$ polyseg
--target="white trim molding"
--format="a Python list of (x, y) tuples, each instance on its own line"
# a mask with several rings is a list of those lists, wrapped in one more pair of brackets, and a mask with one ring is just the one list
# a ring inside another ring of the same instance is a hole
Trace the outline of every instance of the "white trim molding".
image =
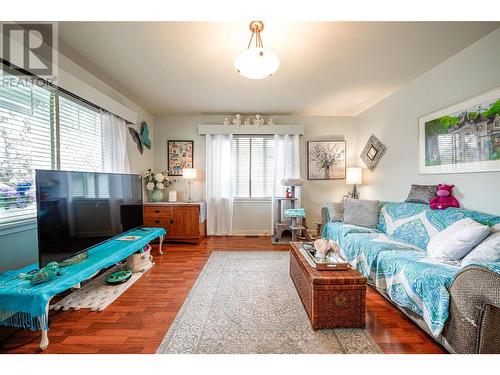
[(198, 125), (198, 132), (200, 135), (215, 134), (274, 134), (288, 135), (295, 134), (304, 135), (304, 126), (300, 125), (263, 125), (259, 127), (255, 127), (254, 125), (243, 125), (239, 126), (231, 125), (227, 126), (223, 125)]

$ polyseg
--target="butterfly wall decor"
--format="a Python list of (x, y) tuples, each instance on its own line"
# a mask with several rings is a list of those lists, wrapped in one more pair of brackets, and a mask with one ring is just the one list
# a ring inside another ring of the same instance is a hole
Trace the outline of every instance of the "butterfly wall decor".
[(139, 132), (135, 129), (131, 127), (128, 128), (130, 134), (131, 134), (132, 138), (136, 144), (140, 154), (143, 154), (144, 148), (151, 149), (151, 141), (149, 137), (149, 132), (147, 123), (145, 121), (141, 123)]

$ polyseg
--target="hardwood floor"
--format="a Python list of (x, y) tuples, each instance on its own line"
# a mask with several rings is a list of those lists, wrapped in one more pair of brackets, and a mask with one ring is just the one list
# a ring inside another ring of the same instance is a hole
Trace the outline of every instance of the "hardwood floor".
[[(288, 250), (288, 245), (272, 245), (269, 237), (236, 237), (226, 238), (210, 237), (198, 245), (180, 245), (168, 244), (164, 246), (164, 255), (160, 256), (155, 250), (155, 266), (113, 303), (101, 312), (91, 312), (87, 310), (57, 312), (52, 316), (49, 334), (50, 344), (45, 353), (154, 353), (162, 340), (207, 260), (213, 250)], [(374, 290), (369, 287), (367, 295), (367, 329), (385, 353), (445, 353), (444, 349), (436, 343), (424, 332)], [(0, 349), (0, 353), (38, 353), (39, 333), (24, 330), (17, 333), (4, 343), (5, 349)], [(10, 334), (14, 333), (15, 329), (0, 328), (0, 343)], [(16, 348), (12, 348), (26, 342), (30, 343)]]

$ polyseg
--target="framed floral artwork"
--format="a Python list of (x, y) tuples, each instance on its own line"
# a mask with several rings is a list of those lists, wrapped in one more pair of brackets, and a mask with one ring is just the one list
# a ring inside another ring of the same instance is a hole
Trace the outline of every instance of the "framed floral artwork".
[(346, 141), (310, 141), (307, 143), (308, 167), (308, 180), (326, 180), (345, 179), (346, 175)]
[(188, 140), (167, 140), (168, 166), (168, 176), (182, 176), (182, 170), (185, 168), (193, 168), (194, 159), (193, 155), (194, 147), (194, 141)]

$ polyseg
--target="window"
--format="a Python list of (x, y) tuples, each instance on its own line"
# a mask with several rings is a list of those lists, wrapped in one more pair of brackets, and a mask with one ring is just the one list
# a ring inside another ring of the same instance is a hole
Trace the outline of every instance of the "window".
[(232, 148), (233, 162), (232, 170), (233, 192), (233, 196), (242, 198), (259, 197), (271, 197), (273, 185), (273, 136), (263, 135), (235, 135), (233, 138)]
[[(100, 113), (94, 108), (78, 100), (51, 88), (32, 85), (29, 80), (22, 80), (0, 68), (0, 224), (33, 218), (36, 213), (34, 183), (34, 169), (56, 169), (99, 172), (103, 170), (103, 150)], [(74, 186), (75, 193), (87, 198), (96, 198), (108, 196), (107, 181), (82, 181), (82, 187)]]

